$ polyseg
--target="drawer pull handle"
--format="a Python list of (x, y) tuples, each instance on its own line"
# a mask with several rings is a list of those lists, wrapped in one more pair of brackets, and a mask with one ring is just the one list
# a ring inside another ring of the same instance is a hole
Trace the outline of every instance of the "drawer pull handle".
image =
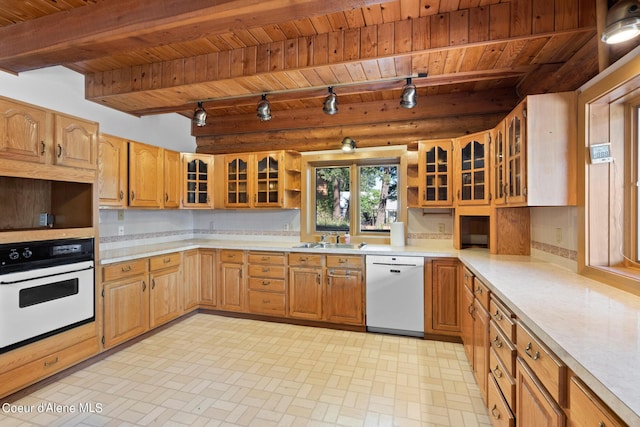
[(270, 257), (264, 256), (260, 259), (263, 261), (269, 261), (270, 259)]
[(264, 299), (263, 298), (262, 303), (266, 304), (270, 303), (270, 300), (266, 299)]
[(50, 361), (44, 361), (44, 366), (46, 367), (50, 367), (58, 363), (59, 362), (59, 358), (57, 355), (54, 360)]
[(531, 359), (536, 360), (538, 360), (540, 356), (540, 353), (537, 351), (534, 353), (531, 352), (532, 348), (532, 344), (530, 341), (525, 348), (525, 352)]
[(127, 266), (122, 266), (121, 269), (122, 272), (127, 272), (131, 271), (132, 268), (131, 265), (125, 265)]
[(301, 257), (299, 258), (300, 262), (306, 262), (308, 261), (308, 257)]
[(502, 348), (503, 344), (503, 343), (499, 338), (499, 336), (496, 336), (493, 340), (493, 342), (497, 348)]
[(495, 403), (492, 409), (491, 408), (491, 413), (496, 420), (500, 419), (500, 413), (498, 409), (496, 404)]
[(263, 274), (264, 273), (270, 272), (270, 268), (268, 267), (263, 267), (262, 270)]
[(481, 288), (477, 288), (475, 292), (478, 295), (482, 295), (483, 293), (483, 289)]
[(270, 281), (263, 280), (262, 283), (263, 286), (268, 286), (270, 285)]
[(164, 260), (163, 258), (163, 263), (166, 264), (170, 263), (171, 262), (171, 258), (165, 258)]
[(339, 263), (343, 264), (348, 262), (348, 260), (343, 258), (339, 258), (338, 261)]
[(503, 375), (497, 364), (493, 370), (492, 370), (495, 377), (497, 378), (501, 378)]
[(599, 423), (599, 427), (606, 427), (605, 423), (603, 422), (605, 421), (600, 421)]
[(503, 317), (501, 313), (497, 310), (493, 316), (496, 321), (502, 321), (503, 319)]

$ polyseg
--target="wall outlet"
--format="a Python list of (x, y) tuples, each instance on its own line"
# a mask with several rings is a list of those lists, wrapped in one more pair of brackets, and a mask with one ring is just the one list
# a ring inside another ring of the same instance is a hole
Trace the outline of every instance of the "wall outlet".
[(214, 221), (210, 221), (209, 226), (209, 231), (211, 232), (215, 231), (215, 223)]
[(124, 211), (125, 210), (121, 209), (117, 211), (117, 220), (119, 221), (123, 221), (124, 219)]
[(118, 236), (122, 236), (126, 233), (125, 232), (124, 226), (119, 226), (118, 229)]
[(47, 213), (40, 213), (39, 218), (39, 226), (42, 227), (46, 227), (48, 224), (48, 217)]
[(557, 243), (561, 243), (562, 241), (562, 229), (560, 228), (556, 228), (556, 241)]
[(283, 224), (283, 230), (285, 231), (289, 231), (289, 227), (290, 227), (288, 223), (284, 223), (286, 224)]
[(443, 223), (438, 223), (438, 232), (440, 233), (444, 233), (445, 231), (445, 224)]

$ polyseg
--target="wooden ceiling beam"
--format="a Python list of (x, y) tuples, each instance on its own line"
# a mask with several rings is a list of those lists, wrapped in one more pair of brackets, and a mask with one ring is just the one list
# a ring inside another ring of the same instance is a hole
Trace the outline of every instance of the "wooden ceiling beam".
[(108, 0), (48, 15), (11, 25), (0, 27), (0, 68), (18, 72), (55, 65), (85, 61), (132, 50), (183, 42), (242, 29), (249, 29), (357, 8), (375, 4), (387, 3), (392, 0), (197, 0), (181, 1), (159, 0)]
[(343, 137), (349, 136), (355, 139), (359, 148), (410, 144), (419, 140), (449, 138), (494, 128), (504, 117), (503, 113), (469, 116), (459, 116), (389, 123), (383, 123), (311, 129), (299, 129), (249, 133), (233, 135), (205, 136), (197, 138), (197, 152), (213, 154), (217, 154), (288, 149), (304, 152), (311, 151), (337, 149)]

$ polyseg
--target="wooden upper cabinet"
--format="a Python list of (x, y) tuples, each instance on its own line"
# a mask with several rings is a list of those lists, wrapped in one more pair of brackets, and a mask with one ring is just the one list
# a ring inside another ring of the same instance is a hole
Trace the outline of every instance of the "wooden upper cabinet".
[(431, 141), (419, 143), (419, 154), (418, 173), (420, 178), (419, 185), (420, 206), (451, 206), (453, 202), (453, 153), (451, 140), (444, 140), (440, 141)]
[(489, 203), (490, 197), (489, 176), (490, 172), (489, 165), (489, 149), (490, 133), (487, 131), (464, 136), (455, 140), (456, 166), (456, 203), (459, 205), (484, 205)]
[(290, 151), (277, 151), (273, 152), (267, 152), (232, 154), (224, 156), (225, 172), (225, 187), (224, 206), (234, 208), (250, 207), (263, 208), (300, 208), (300, 153)]
[(55, 165), (92, 170), (97, 169), (98, 141), (98, 123), (66, 115), (23, 103), (0, 97), (0, 157), (13, 160)]
[(239, 154), (237, 155), (227, 155), (224, 157), (225, 169), (225, 196), (224, 203), (225, 207), (251, 207), (251, 195), (249, 169), (251, 154)]
[(117, 137), (100, 133), (98, 147), (98, 182), (99, 204), (102, 206), (106, 206), (123, 208), (127, 206), (127, 201), (128, 187), (127, 183), (128, 175), (128, 140)]
[[(516, 107), (493, 132), (493, 162), (501, 161), (499, 165), (494, 163), (492, 177), (495, 181), (493, 189), (495, 205), (522, 206), (563, 206), (576, 204), (576, 180), (577, 96), (575, 92), (564, 92), (529, 96)], [(501, 129), (502, 141), (497, 139)]]
[(129, 206), (136, 207), (141, 207), (158, 208), (162, 206), (163, 188), (163, 149), (158, 147), (136, 142), (129, 142)]
[(57, 165), (89, 169), (97, 169), (97, 149), (98, 127), (97, 123), (79, 119), (74, 117), (58, 114), (54, 115), (55, 123), (55, 136), (54, 163)]
[(206, 154), (192, 154), (182, 153), (182, 160), (183, 196), (183, 207), (188, 208), (213, 208), (213, 156)]
[(15, 160), (41, 163), (45, 163), (47, 150), (52, 150), (51, 144), (52, 136), (50, 132), (50, 115), (46, 110), (33, 107), (0, 98), (0, 157)]
[(182, 167), (181, 164), (181, 153), (165, 149), (163, 151), (163, 171), (164, 175), (163, 192), (163, 208), (176, 208), (180, 207), (181, 183), (182, 183), (181, 176)]

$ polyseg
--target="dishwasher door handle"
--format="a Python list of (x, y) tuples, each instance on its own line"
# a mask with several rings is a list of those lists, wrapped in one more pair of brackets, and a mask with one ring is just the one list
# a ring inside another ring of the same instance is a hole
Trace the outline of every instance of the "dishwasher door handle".
[(389, 269), (390, 273), (395, 273), (399, 274), (403, 271), (396, 269), (390, 269), (390, 271)]
[(411, 264), (391, 263), (386, 263), (374, 262), (369, 265), (381, 266), (402, 267), (417, 267), (419, 266), (415, 264)]

